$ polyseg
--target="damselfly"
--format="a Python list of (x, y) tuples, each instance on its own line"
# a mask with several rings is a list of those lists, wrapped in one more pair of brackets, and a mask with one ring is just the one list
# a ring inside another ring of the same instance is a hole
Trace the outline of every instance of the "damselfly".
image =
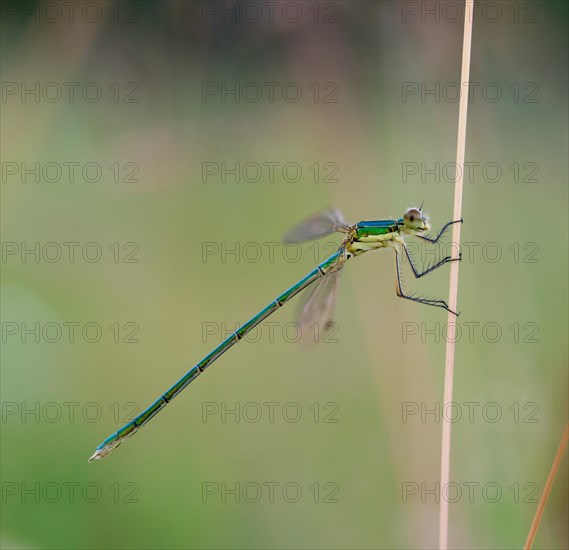
[(308, 286), (317, 283), (303, 298), (298, 321), (301, 334), (316, 323), (325, 329), (332, 322), (340, 273), (348, 260), (369, 251), (391, 247), (395, 252), (396, 293), (400, 297), (428, 305), (442, 308), (453, 313), (445, 301), (408, 294), (403, 290), (401, 275), (401, 259), (404, 254), (408, 260), (415, 277), (419, 278), (447, 263), (460, 260), (461, 256), (455, 257), (446, 256), (423, 271), (417, 269), (406, 245), (404, 236), (413, 236), (430, 243), (437, 243), (445, 232), (452, 224), (462, 222), (462, 219), (448, 222), (435, 238), (429, 237), (430, 221), (420, 208), (408, 208), (402, 218), (359, 222), (350, 226), (338, 210), (332, 209), (317, 214), (302, 222), (285, 237), (285, 243), (295, 243), (318, 239), (336, 232), (344, 233), (345, 237), (339, 249), (293, 286), (280, 295), (267, 306), (233, 333), (199, 362), (143, 412), (101, 443), (90, 458), (89, 462), (106, 457), (127, 438), (133, 435), (227, 350), (241, 339), (251, 330)]

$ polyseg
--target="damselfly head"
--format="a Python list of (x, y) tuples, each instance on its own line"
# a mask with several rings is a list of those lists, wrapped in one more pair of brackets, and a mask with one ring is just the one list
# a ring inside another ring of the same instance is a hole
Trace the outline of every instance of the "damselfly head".
[(407, 210), (404, 215), (403, 218), (406, 229), (417, 232), (428, 231), (430, 228), (429, 220), (427, 216), (423, 214), (420, 208), (412, 207)]

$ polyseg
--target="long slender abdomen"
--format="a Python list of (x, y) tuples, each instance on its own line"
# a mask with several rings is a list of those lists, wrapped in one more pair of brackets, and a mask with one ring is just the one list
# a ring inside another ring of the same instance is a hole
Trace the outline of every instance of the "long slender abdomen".
[(344, 251), (340, 250), (323, 262), (306, 276), (280, 295), (272, 302), (233, 333), (200, 361), (158, 399), (134, 419), (102, 442), (96, 449), (94, 454), (90, 457), (89, 462), (104, 458), (120, 445), (123, 440), (135, 433), (180, 393), (208, 367), (232, 346), (244, 337), (245, 335), (306, 287), (325, 274)]

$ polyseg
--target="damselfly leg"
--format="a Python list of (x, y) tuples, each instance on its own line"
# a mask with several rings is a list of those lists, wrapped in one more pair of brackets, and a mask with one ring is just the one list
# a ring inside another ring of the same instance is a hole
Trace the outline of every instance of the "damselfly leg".
[[(431, 272), (448, 263), (462, 260), (462, 255), (460, 251), (457, 257), (446, 256), (432, 265), (422, 271), (418, 270), (415, 264), (404, 240), (394, 244), (395, 256), (396, 284), (396, 292), (398, 296), (415, 302), (442, 308), (458, 316), (458, 313), (449, 309), (448, 304), (443, 300), (417, 296), (414, 294), (406, 294), (403, 288), (401, 275), (400, 256), (402, 249), (406, 255), (415, 278), (419, 278)], [(435, 244), (439, 241), (448, 228), (455, 223), (462, 223), (463, 219), (448, 222), (439, 232), (435, 238), (418, 234), (413, 235), (430, 243)]]

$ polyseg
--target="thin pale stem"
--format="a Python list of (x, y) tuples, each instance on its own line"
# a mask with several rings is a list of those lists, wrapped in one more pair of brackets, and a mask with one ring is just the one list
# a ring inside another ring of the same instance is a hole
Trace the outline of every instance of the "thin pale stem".
[(536, 510), (524, 547), (524, 550), (530, 550), (533, 544), (543, 513), (547, 501), (558, 469), (564, 454), (569, 438), (569, 423), (566, 423), (564, 431), (556, 454), (552, 465), (543, 491)]
[[(463, 49), (462, 54), (461, 83), (456, 161), (457, 173), (455, 183), (453, 220), (458, 220), (462, 218), (462, 200), (468, 100), (469, 92), (468, 87), (470, 75), (470, 67), (472, 32), (472, 26), (474, 11), (474, 0), (465, 0)], [(444, 404), (452, 402), (453, 379), (456, 335), (456, 317), (449, 311), (457, 311), (458, 283), (459, 268), (460, 262), (451, 262), (450, 271), (448, 328), (449, 326), (445, 357)], [(448, 550), (448, 525), (449, 507), (444, 492), (449, 483), (450, 471), (451, 422), (443, 422), (442, 433), (440, 488), (439, 546), (440, 550)], [(460, 241), (461, 223), (455, 223), (453, 227), (452, 236), (453, 250), (459, 250)]]

